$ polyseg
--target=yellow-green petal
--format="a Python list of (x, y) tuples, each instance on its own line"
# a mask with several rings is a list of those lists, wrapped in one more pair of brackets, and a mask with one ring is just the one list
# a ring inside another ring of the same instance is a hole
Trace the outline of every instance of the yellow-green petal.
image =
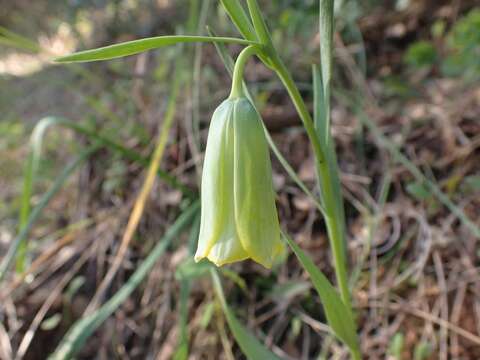
[(273, 187), (271, 163), (268, 146), (259, 115), (248, 99), (240, 98), (235, 101), (234, 118), (235, 149), (234, 154), (234, 188), (235, 220), (240, 241), (248, 254), (252, 259), (266, 267), (271, 267), (274, 260), (281, 252), (283, 247), (280, 237), (280, 231)]
[(269, 152), (260, 116), (246, 98), (232, 98), (223, 102), (214, 113), (210, 126), (205, 157), (201, 189), (202, 210), (199, 240), (195, 260), (207, 258), (218, 266), (250, 258), (266, 267), (270, 267), (276, 257), (280, 255), (283, 249), (281, 241), (272, 180), (272, 173)]
[(202, 205), (201, 224), (198, 245), (195, 260), (198, 261), (205, 257), (219, 266), (231, 262), (245, 260), (248, 256), (238, 240), (234, 217), (234, 207), (232, 190), (233, 179), (234, 143), (233, 132), (233, 102), (226, 100), (215, 111), (210, 125), (202, 177), (201, 199)]

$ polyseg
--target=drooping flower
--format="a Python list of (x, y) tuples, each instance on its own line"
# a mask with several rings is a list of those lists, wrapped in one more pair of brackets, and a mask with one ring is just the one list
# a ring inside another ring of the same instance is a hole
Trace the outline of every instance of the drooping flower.
[(201, 203), (202, 207), (200, 231), (197, 251), (195, 257), (196, 262), (205, 257), (218, 266), (250, 258), (268, 268), (282, 251), (283, 247), (280, 237), (280, 231), (273, 187), (271, 165), (268, 146), (259, 114), (247, 98), (242, 96), (225, 100), (214, 112), (210, 126), (206, 149), (201, 188)]

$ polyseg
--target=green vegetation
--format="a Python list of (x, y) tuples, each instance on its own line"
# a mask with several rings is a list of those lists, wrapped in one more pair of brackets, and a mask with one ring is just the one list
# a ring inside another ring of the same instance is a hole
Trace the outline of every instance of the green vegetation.
[(221, 0), (66, 2), (43, 0), (29, 4), (7, 4), (0, 29), (0, 219), (0, 359), (153, 358), (184, 360), (191, 358), (263, 359), (479, 358), (480, 334), (476, 333), (480, 320), (475, 311), (480, 205), (478, 80), (480, 76), (480, 9), (471, 4), (423, 6), (427, 3), (323, 0)]

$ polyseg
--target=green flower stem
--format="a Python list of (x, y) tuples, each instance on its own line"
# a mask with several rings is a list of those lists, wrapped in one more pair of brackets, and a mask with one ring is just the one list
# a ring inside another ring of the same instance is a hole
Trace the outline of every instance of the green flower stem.
[(303, 124), (313, 148), (317, 161), (319, 164), (326, 164), (325, 160), (326, 158), (315, 129), (313, 121), (306, 105), (294, 81), (285, 65), (277, 55), (272, 59), (273, 67), (287, 90), (300, 117), (303, 123)]
[[(320, 139), (311, 116), (305, 103), (289, 71), (280, 58), (272, 42), (264, 20), (256, 0), (247, 0), (249, 10), (257, 36), (261, 42), (261, 46), (254, 45), (252, 50), (246, 49), (239, 55), (234, 71), (234, 80), (231, 95), (233, 97), (243, 94), (242, 76), (246, 61), (257, 49), (257, 54), (267, 66), (275, 71), (284, 85), (302, 121), (312, 146), (316, 160), (316, 167), (319, 183), (322, 187), (321, 192), (325, 212), (324, 216), (333, 256), (337, 282), (342, 300), (353, 318), (353, 312), (351, 302), (351, 297), (348, 282), (345, 242), (345, 228), (343, 212), (343, 203), (336, 200), (336, 194), (338, 177), (336, 173), (338, 169), (335, 153), (330, 143), (329, 124), (327, 126), (326, 139)], [(360, 349), (356, 346), (350, 349), (353, 360), (361, 360)], [(325, 76), (324, 91), (329, 98), (330, 71)], [(323, 58), (331, 57), (331, 52), (323, 51)], [(324, 16), (333, 16), (329, 10)], [(331, 67), (331, 58), (325, 63)], [(329, 26), (333, 29), (332, 22)], [(331, 47), (331, 42), (326, 45)], [(323, 70), (329, 70), (326, 66)], [(326, 34), (331, 37), (331, 33)], [(326, 105), (329, 113), (328, 104)]]
[[(280, 78), (287, 90), (302, 121), (313, 148), (317, 162), (317, 169), (318, 175), (325, 187), (324, 192), (324, 204), (326, 212), (325, 220), (331, 244), (335, 265), (336, 276), (342, 299), (350, 310), (351, 308), (350, 292), (348, 285), (348, 278), (346, 268), (343, 227), (340, 219), (336, 217), (338, 204), (336, 204), (333, 187), (333, 179), (330, 173), (330, 169), (325, 154), (314, 126), (313, 121), (306, 105), (294, 81), (286, 67), (277, 54), (270, 58), (273, 68)], [(250, 57), (260, 52), (257, 46), (252, 45), (245, 48), (238, 57), (234, 68), (232, 88), (230, 98), (236, 98), (244, 95), (243, 86), (243, 75), (246, 63)]]
[(273, 62), (274, 69), (277, 73), (287, 90), (293, 102), (306, 130), (308, 137), (312, 144), (317, 162), (317, 169), (318, 175), (326, 188), (321, 192), (325, 195), (323, 199), (326, 212), (325, 219), (332, 249), (335, 265), (336, 276), (342, 299), (350, 310), (351, 308), (350, 291), (349, 291), (344, 250), (344, 240), (343, 227), (340, 221), (335, 215), (337, 212), (336, 207), (339, 205), (335, 202), (333, 186), (333, 180), (331, 176), (329, 166), (315, 130), (311, 116), (289, 72), (281, 60), (277, 57)]
[(243, 49), (237, 58), (234, 69), (233, 75), (233, 79), (231, 92), (229, 98), (232, 99), (240, 97), (245, 96), (243, 89), (243, 77), (244, 71), (246, 64), (250, 57), (258, 53), (258, 49), (254, 46), (249, 46)]

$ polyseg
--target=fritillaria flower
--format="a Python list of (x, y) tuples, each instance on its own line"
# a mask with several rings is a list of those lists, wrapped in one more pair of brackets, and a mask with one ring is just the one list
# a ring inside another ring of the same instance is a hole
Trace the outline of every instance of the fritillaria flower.
[(259, 114), (249, 100), (243, 96), (226, 99), (214, 112), (209, 130), (201, 186), (201, 204), (202, 208), (199, 240), (195, 260), (207, 258), (218, 266), (250, 258), (268, 268), (282, 251), (283, 247), (280, 237), (280, 231), (272, 181), (272, 172), (268, 146)]

